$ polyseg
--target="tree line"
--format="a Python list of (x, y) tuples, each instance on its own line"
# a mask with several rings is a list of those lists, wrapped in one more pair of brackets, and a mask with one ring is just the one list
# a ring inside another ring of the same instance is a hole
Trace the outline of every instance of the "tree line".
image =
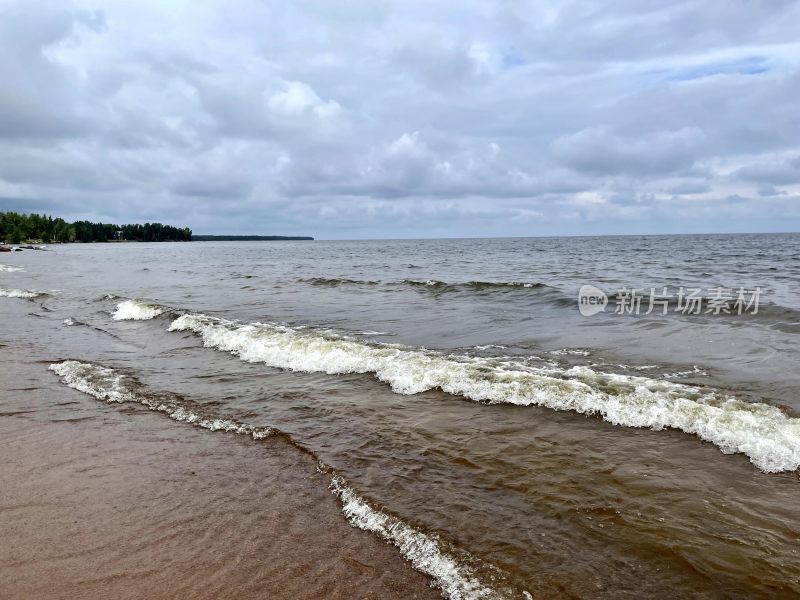
[(118, 240), (153, 242), (170, 241), (191, 241), (193, 231), (189, 228), (180, 228), (158, 223), (132, 224), (118, 225), (81, 220), (69, 223), (60, 218), (36, 214), (22, 214), (14, 212), (0, 212), (0, 241), (16, 244), (23, 242), (41, 241), (47, 243), (92, 242), (103, 242)]

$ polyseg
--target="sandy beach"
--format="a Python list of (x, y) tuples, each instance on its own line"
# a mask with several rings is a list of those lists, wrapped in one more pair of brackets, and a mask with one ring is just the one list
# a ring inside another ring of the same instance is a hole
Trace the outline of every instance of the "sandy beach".
[[(108, 407), (88, 396), (61, 386), (47, 376), (47, 364), (10, 359), (5, 351), (0, 360), (0, 388), (4, 401), (0, 423), (0, 450), (4, 459), (0, 468), (0, 596), (12, 598), (437, 598), (440, 594), (429, 586), (430, 580), (401, 559), (394, 547), (346, 523), (336, 498), (327, 489), (328, 478), (317, 472), (314, 461), (279, 439), (256, 442), (235, 435), (178, 427), (166, 418), (137, 407)], [(50, 420), (44, 406), (71, 406), (76, 417)], [(41, 413), (35, 426), (17, 417), (35, 410)]]
[[(548, 598), (664, 598), (772, 598), (798, 595), (798, 436), (794, 285), (780, 289), (780, 259), (798, 248), (796, 236), (675, 238), (641, 240), (655, 250), (667, 243), (692, 266), (705, 244), (728, 249), (715, 277), (727, 281), (738, 270), (738, 247), (746, 244), (763, 281), (774, 277), (774, 290), (755, 315), (581, 315), (569, 286), (599, 267), (574, 263), (576, 254), (615, 253), (605, 267), (608, 277), (623, 278), (626, 239), (349, 242), (154, 244), (69, 244), (7, 257), (0, 290), (0, 532), (0, 596), (15, 598), (449, 598), (461, 600)], [(633, 274), (641, 280), (653, 269), (648, 265)], [(669, 271), (671, 256), (656, 271)]]

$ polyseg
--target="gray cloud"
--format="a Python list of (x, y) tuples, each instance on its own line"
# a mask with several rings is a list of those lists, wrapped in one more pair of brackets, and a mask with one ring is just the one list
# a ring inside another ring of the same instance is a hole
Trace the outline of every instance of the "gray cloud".
[(80, 113), (81, 89), (77, 70), (52, 58), (47, 51), (70, 40), (81, 25), (99, 32), (103, 27), (103, 14), (71, 10), (61, 4), (47, 3), (40, 7), (32, 3), (12, 3), (4, 7), (0, 21), (0, 78), (4, 83), (4, 90), (0, 95), (0, 135), (4, 138), (45, 138), (75, 135), (89, 126)]
[(766, 3), (682, 0), (644, 5), (629, 0), (541, 2), (338, 2), (243, 0), (225, 3), (124, 2), (120, 0), (0, 0), (0, 209), (42, 210), (74, 218), (175, 221), (203, 232), (306, 233), (320, 237), (580, 233), (798, 228), (800, 189), (800, 46), (793, 27), (800, 19), (800, 2), (783, 0)]
[(800, 183), (800, 155), (792, 158), (770, 162), (757, 162), (738, 169), (734, 172), (734, 176), (739, 179), (747, 181), (751, 181), (768, 185), (773, 184), (795, 184)]
[(554, 155), (569, 166), (574, 168), (600, 174), (612, 174), (627, 173), (650, 174), (667, 173), (691, 167), (705, 144), (705, 136), (701, 129), (687, 127), (676, 131), (639, 132), (628, 135), (621, 135), (606, 127), (592, 127), (556, 140), (554, 144)]

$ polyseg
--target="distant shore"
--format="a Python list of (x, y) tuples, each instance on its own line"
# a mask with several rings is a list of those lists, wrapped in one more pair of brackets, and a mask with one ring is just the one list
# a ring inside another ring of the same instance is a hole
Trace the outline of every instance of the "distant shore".
[[(78, 241), (68, 242), (57, 241), (51, 242), (44, 242), (41, 240), (30, 240), (17, 244), (0, 242), (0, 253), (27, 250), (46, 250), (46, 245), (56, 245), (78, 243), (101, 243), (105, 244), (124, 243), (135, 243), (144, 242), (145, 240), (110, 239), (110, 240), (83, 242)], [(193, 236), (191, 240), (179, 240), (182, 241), (295, 241), (313, 241), (314, 237), (304, 236), (250, 236), (205, 235), (201, 236)], [(164, 241), (179, 241), (177, 240), (161, 240)]]
[(251, 235), (193, 235), (191, 241), (283, 241), (302, 240), (313, 241), (315, 238), (308, 236), (273, 236)]

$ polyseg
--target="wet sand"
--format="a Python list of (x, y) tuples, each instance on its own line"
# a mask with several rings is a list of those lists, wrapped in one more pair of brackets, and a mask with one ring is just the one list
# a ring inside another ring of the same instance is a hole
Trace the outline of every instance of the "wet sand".
[[(800, 424), (794, 381), (795, 339), (772, 325), (800, 310), (787, 293), (755, 320), (671, 315), (630, 320), (578, 317), (568, 283), (590, 277), (577, 257), (602, 249), (609, 257), (593, 265), (603, 282), (645, 281), (663, 275), (693, 281), (695, 269), (727, 281), (749, 272), (781, 286), (780, 255), (797, 252), (798, 239), (755, 240), (742, 256), (733, 242), (704, 241), (723, 263), (702, 256), (694, 241), (669, 242), (684, 266), (643, 266), (624, 254), (625, 240), (592, 242), (484, 241), (325, 244), (298, 257), (283, 246), (83, 245), (21, 255), (20, 271), (4, 272), (0, 296), (0, 430), (0, 451), (6, 463), (0, 471), (0, 597), (95, 596), (435, 597), (438, 592), (381, 538), (350, 527), (328, 485), (335, 472), (365, 504), (358, 521), (348, 500), (348, 518), (393, 540), (458, 598), (480, 596), (556, 598), (796, 598), (800, 593), (800, 505), (797, 501)], [(708, 361), (682, 352), (700, 345), (713, 355)], [(215, 432), (226, 424), (241, 424), (240, 436)], [(255, 442), (250, 434), (268, 429), (277, 437)], [(640, 247), (661, 252), (663, 239)], [(543, 283), (530, 289), (512, 283), (519, 280)], [(744, 385), (724, 374), (740, 370)], [(736, 267), (744, 257), (762, 266)], [(331, 469), (323, 476), (314, 456)], [(800, 274), (790, 271), (793, 294)], [(424, 552), (433, 538), (437, 552)]]
[[(278, 438), (255, 442), (235, 435), (178, 427), (167, 419), (139, 407), (109, 407), (49, 379), (45, 364), (27, 364), (4, 355), (0, 377), (0, 450), (3, 458), (0, 475), (0, 597), (16, 598), (439, 598), (428, 577), (412, 569), (394, 547), (348, 525), (334, 496), (326, 489), (330, 478), (317, 472), (315, 462)], [(66, 420), (43, 408), (68, 405), (77, 417)], [(29, 410), (38, 413), (33, 424)]]

